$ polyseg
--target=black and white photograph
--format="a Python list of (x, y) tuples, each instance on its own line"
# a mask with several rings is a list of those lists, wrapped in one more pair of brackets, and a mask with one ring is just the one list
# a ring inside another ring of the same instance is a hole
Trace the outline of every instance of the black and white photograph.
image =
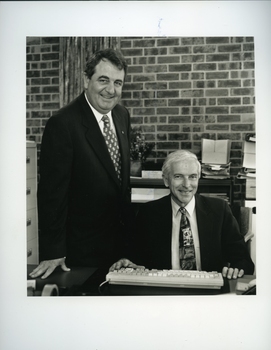
[[(235, 292), (256, 295), (255, 251), (256, 241), (256, 163), (254, 37), (27, 37), (27, 94), (26, 98), (28, 166), (27, 223), (29, 286), (29, 296), (48, 294), (47, 283), (56, 286), (60, 295), (131, 295), (182, 294), (186, 295)], [(129, 285), (143, 286), (136, 289)], [(115, 284), (125, 287), (113, 288)]]
[(1, 334), (0, 347), (9, 350), (29, 346), (40, 349), (54, 348), (111, 349), (240, 349), (270, 349), (270, 286), (268, 278), (270, 236), (268, 230), (269, 163), (268, 158), (270, 121), (268, 115), (270, 63), (270, 3), (265, 1), (122, 1), (42, 2), (1, 2), (1, 115), (0, 122), (1, 182)]

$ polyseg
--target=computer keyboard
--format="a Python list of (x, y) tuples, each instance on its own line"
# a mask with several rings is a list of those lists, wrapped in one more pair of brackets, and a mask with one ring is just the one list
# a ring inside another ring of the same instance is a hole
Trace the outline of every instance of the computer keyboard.
[(191, 288), (214, 289), (220, 289), (224, 283), (221, 273), (215, 272), (209, 272), (189, 270), (155, 270), (126, 268), (122, 268), (119, 270), (114, 270), (113, 272), (109, 272), (106, 276), (106, 280), (110, 284), (126, 285), (145, 286), (171, 287), (182, 288)]

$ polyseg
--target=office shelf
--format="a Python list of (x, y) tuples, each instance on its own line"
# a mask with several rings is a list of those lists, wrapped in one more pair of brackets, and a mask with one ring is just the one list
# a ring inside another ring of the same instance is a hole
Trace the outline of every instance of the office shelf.
[[(223, 198), (227, 198), (228, 203), (231, 205), (233, 201), (233, 196), (232, 192), (233, 188), (232, 181), (231, 179), (200, 179), (199, 182), (198, 190), (197, 192), (203, 195), (211, 196), (215, 196)], [(168, 193), (168, 189), (164, 185), (163, 179), (159, 179), (155, 178), (154, 179), (148, 178), (136, 178), (132, 177), (130, 180), (132, 193), (132, 203), (133, 201), (133, 195), (134, 189), (149, 189), (149, 194), (153, 190), (158, 190), (156, 189), (164, 190), (164, 196)], [(160, 193), (161, 195), (163, 193), (161, 190)], [(153, 199), (156, 199), (155, 194)], [(140, 201), (144, 202), (145, 200)]]

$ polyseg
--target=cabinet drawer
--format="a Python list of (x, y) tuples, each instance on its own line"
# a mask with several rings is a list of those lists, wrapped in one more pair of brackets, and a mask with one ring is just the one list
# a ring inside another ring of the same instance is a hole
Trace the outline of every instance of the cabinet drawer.
[(38, 258), (38, 237), (27, 242), (27, 264), (37, 264), (39, 263)]
[(37, 217), (37, 211), (35, 207), (34, 209), (28, 210), (26, 216), (27, 235), (27, 241), (28, 241), (37, 237), (38, 236)]
[(37, 147), (27, 147), (26, 154), (26, 168), (27, 178), (34, 178), (36, 177), (37, 169), (36, 149), (36, 148)]
[(37, 200), (36, 196), (37, 194), (37, 186), (36, 179), (34, 178), (32, 179), (27, 179), (26, 186), (26, 192), (27, 204), (27, 208), (28, 210), (36, 207), (38, 205), (36, 204)]

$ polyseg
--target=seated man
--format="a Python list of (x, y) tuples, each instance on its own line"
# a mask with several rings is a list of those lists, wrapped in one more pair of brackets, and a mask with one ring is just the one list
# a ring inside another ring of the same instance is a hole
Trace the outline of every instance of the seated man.
[[(165, 186), (170, 188), (170, 195), (154, 201), (142, 204), (137, 215), (136, 232), (133, 244), (133, 253), (131, 259), (149, 268), (160, 269), (185, 269), (222, 272), (223, 277), (232, 278), (242, 277), (244, 273), (253, 275), (254, 265), (251, 259), (243, 237), (240, 233), (238, 224), (226, 202), (222, 199), (206, 197), (196, 194), (201, 171), (201, 167), (196, 155), (188, 151), (178, 150), (168, 155), (163, 165), (162, 169)], [(128, 259), (122, 259), (111, 266), (110, 271), (124, 267), (138, 267)]]

